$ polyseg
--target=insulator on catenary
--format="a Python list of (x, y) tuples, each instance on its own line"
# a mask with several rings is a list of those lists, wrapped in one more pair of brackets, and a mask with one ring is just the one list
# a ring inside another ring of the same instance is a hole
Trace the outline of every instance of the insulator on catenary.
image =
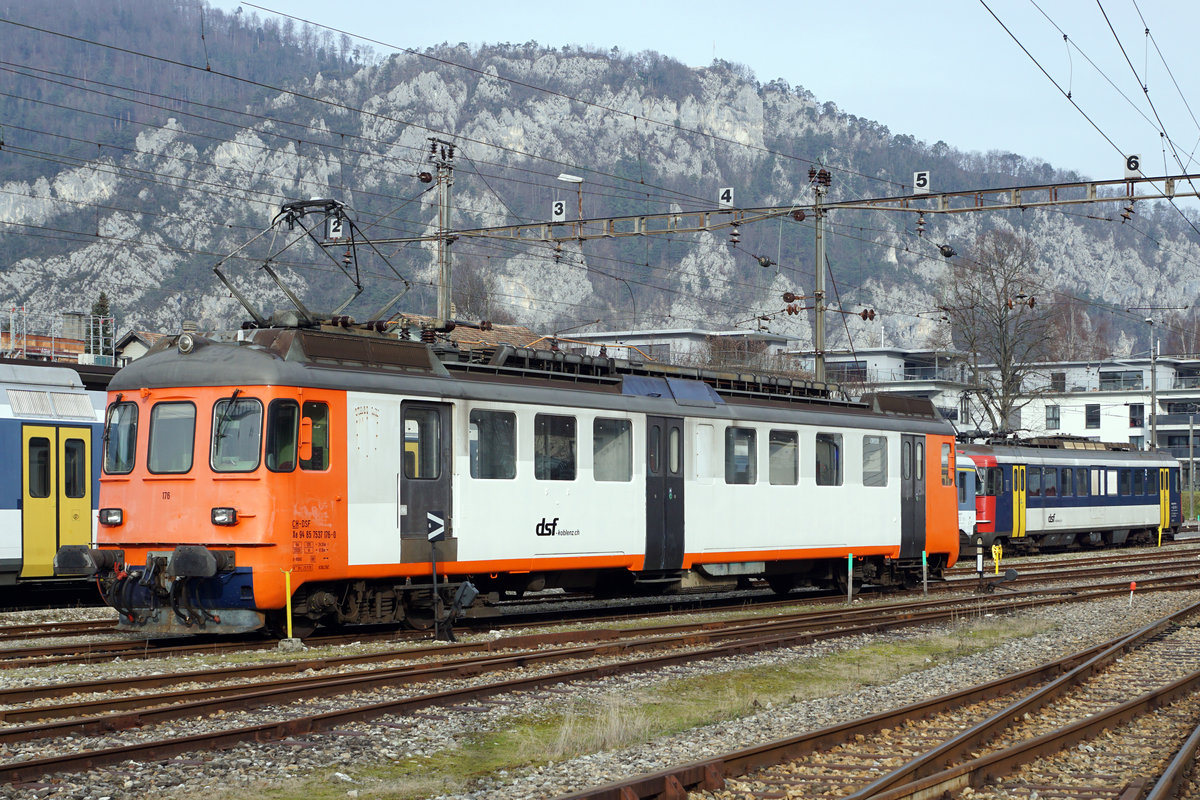
[(864, 320), (873, 321), (876, 316), (876, 312), (872, 309), (865, 309), (860, 312), (859, 316)]

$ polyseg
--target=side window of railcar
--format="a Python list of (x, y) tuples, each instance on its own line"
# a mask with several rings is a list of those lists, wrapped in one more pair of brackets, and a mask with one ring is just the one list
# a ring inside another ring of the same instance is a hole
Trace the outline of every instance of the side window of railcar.
[(593, 478), (598, 481), (612, 481), (627, 482), (632, 480), (632, 426), (630, 420), (620, 419), (596, 418), (593, 423)]
[(87, 493), (87, 447), (84, 440), (76, 438), (68, 438), (64, 444), (64, 464), (63, 468), (65, 496), (69, 498), (84, 498)]
[(1040, 497), (1042, 493), (1042, 472), (1040, 468), (1034, 467), (1028, 467), (1026, 472), (1027, 488), (1027, 495), (1031, 497)]
[(1128, 469), (1121, 469), (1118, 473), (1119, 494), (1122, 496), (1127, 496), (1131, 494), (1131, 471)]
[(798, 433), (794, 431), (771, 430), (769, 434), (769, 483), (773, 485), (794, 485), (798, 483), (799, 446)]
[(180, 474), (190, 471), (193, 462), (196, 409), (192, 402), (164, 402), (155, 404), (151, 411), (148, 451), (148, 470), (153, 473)]
[(514, 413), (479, 409), (473, 409), (469, 414), (470, 472), (472, 478), (485, 479), (513, 479), (515, 475), (516, 453), (516, 417)]
[(815, 450), (816, 462), (816, 485), (836, 486), (842, 484), (842, 434), (817, 433)]
[(882, 436), (864, 435), (863, 440), (863, 474), (862, 478), (864, 486), (877, 487), (887, 486), (888, 480), (887, 445), (887, 439)]
[(328, 469), (330, 460), (329, 433), (329, 409), (326, 403), (309, 401), (304, 403), (302, 409), (302, 416), (310, 420), (312, 424), (311, 437), (311, 458), (300, 460), (300, 469), (312, 471), (322, 471)]
[(268, 412), (266, 451), (266, 465), (269, 470), (277, 472), (289, 472), (295, 470), (298, 444), (300, 406), (295, 401), (278, 399), (271, 402)]
[(1136, 468), (1132, 470), (1133, 484), (1133, 494), (1138, 495), (1143, 495), (1145, 492), (1145, 470), (1142, 468)]
[(668, 473), (671, 475), (677, 475), (681, 472), (683, 456), (682, 453), (682, 437), (680, 428), (677, 426), (671, 426), (668, 432)]
[(941, 462), (942, 484), (945, 486), (953, 485), (953, 467), (951, 457), (952, 450), (951, 445), (944, 442), (941, 446)]
[(45, 498), (50, 496), (51, 487), (50, 458), (50, 443), (48, 438), (42, 437), (33, 437), (29, 439), (28, 450), (28, 479), (30, 496), (36, 498)]
[(756, 430), (746, 428), (727, 427), (725, 433), (725, 479), (727, 484), (754, 484), (757, 480)]
[(1073, 472), (1072, 468), (1063, 468), (1060, 473), (1060, 495), (1065, 497), (1073, 495)]
[(404, 477), (411, 479), (436, 480), (440, 475), (441, 451), (440, 438), (440, 415), (437, 409), (417, 407), (406, 407), (403, 413), (404, 449)]
[(138, 407), (133, 403), (113, 403), (108, 409), (104, 439), (104, 471), (109, 474), (127, 474), (132, 471), (135, 461), (138, 415)]
[[(247, 472), (255, 470), (259, 466), (262, 437), (262, 402), (253, 398), (230, 397), (219, 400), (214, 406), (213, 417), (213, 436), (210, 461), (212, 469), (218, 472)], [(151, 440), (153, 444), (155, 426), (152, 420)]]
[(988, 469), (988, 477), (986, 494), (989, 496), (998, 496), (1003, 494), (1004, 473), (1002, 468), (998, 467), (992, 467)]
[(1043, 492), (1045, 496), (1050, 497), (1057, 496), (1058, 472), (1056, 468), (1048, 467), (1044, 469), (1043, 480)]
[(1086, 468), (1077, 468), (1075, 471), (1075, 492), (1076, 496), (1085, 497), (1089, 496), (1089, 470)]
[(568, 416), (539, 414), (535, 416), (534, 437), (535, 477), (539, 480), (574, 480), (576, 473), (576, 418)]

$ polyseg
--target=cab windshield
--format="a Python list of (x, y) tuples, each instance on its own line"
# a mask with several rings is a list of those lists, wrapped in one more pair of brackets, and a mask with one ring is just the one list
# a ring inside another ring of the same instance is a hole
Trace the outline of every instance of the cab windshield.
[(998, 467), (991, 467), (989, 468), (977, 468), (976, 473), (976, 496), (997, 496), (1002, 493), (1003, 470)]
[(213, 435), (211, 451), (211, 465), (213, 470), (219, 472), (246, 472), (256, 470), (259, 464), (261, 449), (263, 407), (259, 400), (252, 398), (240, 398), (236, 396), (220, 400), (214, 405), (213, 418)]
[(133, 470), (135, 463), (135, 448), (137, 436), (138, 408), (136, 404), (131, 402), (116, 402), (109, 407), (104, 434), (104, 471), (109, 474), (128, 474)]

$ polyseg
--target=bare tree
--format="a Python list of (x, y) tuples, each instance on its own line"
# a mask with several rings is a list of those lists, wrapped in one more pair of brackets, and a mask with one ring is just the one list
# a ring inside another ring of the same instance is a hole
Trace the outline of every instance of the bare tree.
[(1080, 298), (1056, 292), (1052, 297), (1050, 358), (1057, 360), (1095, 360), (1109, 358), (1113, 352), (1112, 329), (1106, 316), (1094, 318), (1089, 312), (1089, 304)]
[(500, 324), (513, 324), (515, 319), (512, 313), (497, 302), (497, 280), (495, 275), (483, 267), (469, 262), (460, 262), (456, 268), (453, 287), (453, 298), (456, 316), (468, 320), (485, 320)]
[(1184, 313), (1174, 313), (1166, 315), (1161, 325), (1162, 337), (1162, 352), (1177, 355), (1193, 357), (1200, 352), (1200, 315), (1195, 307)]
[(1035, 289), (1040, 283), (1036, 274), (1034, 249), (1029, 239), (1006, 231), (992, 231), (979, 236), (970, 255), (950, 267), (951, 271), (942, 300), (942, 308), (950, 318), (955, 346), (969, 356), (973, 365), (972, 396), (975, 404), (983, 413), (993, 435), (1004, 435), (1013, 432), (1015, 416), (1033, 398), (1031, 380), (1038, 373), (1038, 363), (1051, 357), (1053, 325), (1052, 315), (1045, 303), (1038, 307)]

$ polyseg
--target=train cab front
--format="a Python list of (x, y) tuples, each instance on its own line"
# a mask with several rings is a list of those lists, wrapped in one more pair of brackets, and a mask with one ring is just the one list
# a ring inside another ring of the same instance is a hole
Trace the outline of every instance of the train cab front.
[[(120, 614), (120, 627), (150, 635), (247, 632), (265, 627), (267, 609), (284, 606), (281, 569), (293, 566), (296, 556), (276, 528), (292, 524), (299, 511), (280, 518), (277, 508), (301, 508), (310, 528), (328, 529), (326, 508), (337, 505), (316, 482), (329, 474), (327, 445), (312, 446), (328, 418), (328, 404), (312, 399), (294, 387), (261, 385), (251, 380), (273, 379), (281, 359), (256, 347), (180, 337), (178, 345), (153, 352), (123, 369), (111, 382), (104, 428), (99, 510), (94, 545), (61, 549), (55, 561), (58, 575), (93, 575), (105, 598)], [(298, 486), (300, 473), (310, 482)]]
[(201, 545), (178, 545), (172, 550), (148, 550), (137, 563), (128, 563), (125, 550), (74, 546), (63, 547), (56, 553), (54, 564), (56, 575), (94, 576), (105, 601), (119, 613), (118, 628), (153, 636), (205, 633), (233, 634), (261, 629), (265, 623), (264, 615), (253, 608), (252, 573), (248, 570), (238, 570), (234, 550), (211, 549)]

